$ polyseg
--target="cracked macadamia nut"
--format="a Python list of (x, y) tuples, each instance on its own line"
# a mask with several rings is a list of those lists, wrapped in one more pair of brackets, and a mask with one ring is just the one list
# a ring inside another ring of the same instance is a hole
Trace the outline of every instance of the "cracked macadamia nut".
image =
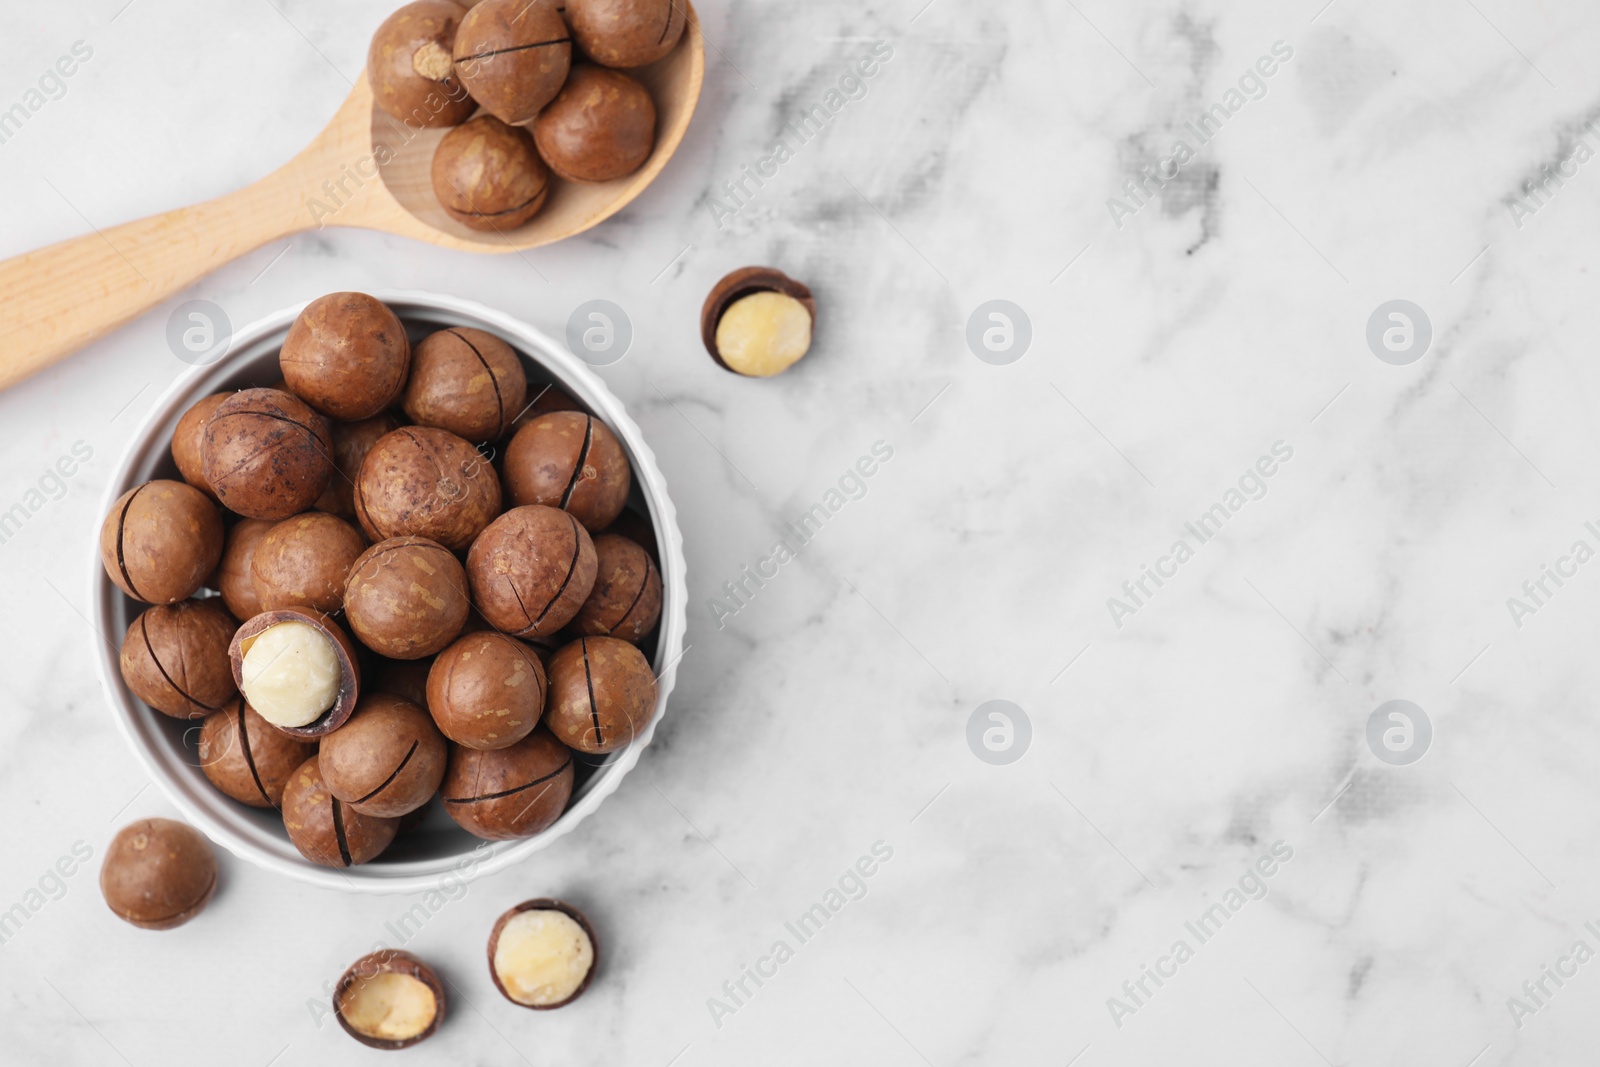
[(817, 305), (808, 287), (772, 268), (747, 266), (724, 277), (708, 295), (702, 309), (702, 339), (710, 355), (725, 369), (750, 377), (771, 377), (788, 369), (807, 353), (811, 344)]
[(618, 437), (606, 425), (585, 412), (557, 412), (536, 418), (519, 429), (507, 447), (504, 465), (505, 495), (513, 506), (541, 504), (570, 512), (589, 531), (599, 531), (616, 519), (625, 505), (631, 485), (631, 469)]
[(587, 989), (593, 975), (599, 946), (592, 927), (581, 911), (561, 901), (546, 898), (525, 901), (502, 914), (491, 931), (488, 946), (490, 972), (495, 985), (508, 1000), (523, 1007), (539, 1010), (560, 1008), (572, 1002)]
[(333, 1001), (336, 1016), (345, 1032), (365, 1046), (382, 1050), (396, 1050), (411, 1047), (435, 1033), (446, 1011), (443, 985), (432, 968), (411, 954), (395, 949), (383, 949), (360, 958), (347, 969), (334, 988)]
[(368, 862), (380, 855), (392, 842), (398, 831), (399, 819), (364, 815), (350, 809), (329, 792), (321, 774), (318, 755), (306, 760), (292, 775), (282, 797), (282, 812), (286, 831), (291, 841), (304, 857), (322, 866), (347, 867)]
[(540, 155), (555, 174), (569, 181), (595, 183), (621, 178), (636, 171), (648, 159), (655, 145), (656, 109), (648, 90), (626, 74), (590, 64), (575, 66), (559, 94), (533, 121), (533, 136)]
[(354, 519), (356, 515), (354, 499), (355, 484), (361, 464), (375, 443), (384, 436), (400, 427), (400, 421), (387, 411), (370, 418), (354, 422), (339, 422), (332, 425), (333, 456), (336, 468), (327, 488), (315, 504), (316, 509), (338, 515), (343, 518)]
[(172, 457), (184, 481), (208, 495), (215, 496), (204, 477), (201, 444), (205, 424), (218, 407), (233, 394), (226, 392), (205, 396), (192, 405), (178, 421), (171, 444)]
[(159, 817), (136, 821), (121, 829), (108, 846), (100, 874), (100, 887), (106, 903), (119, 918), (143, 929), (164, 930), (182, 925), (203, 910), (215, 891), (219, 869), (209, 844), (197, 831), (182, 823)]
[(229, 648), (238, 624), (214, 598), (151, 607), (134, 620), (127, 631), (120, 652), (120, 670), (125, 682), (137, 697), (156, 710), (178, 719), (198, 719), (217, 711), (237, 696), (229, 658)]
[(449, 217), (477, 231), (507, 231), (521, 226), (538, 213), (546, 202), (550, 185), (549, 170), (537, 154), (531, 135), (523, 128), (509, 126), (493, 116), (484, 113), (446, 134), (436, 149), (430, 171), (435, 194)]
[(108, 576), (123, 592), (134, 599), (157, 605), (185, 600), (201, 587), (220, 562), (224, 540), (223, 522), (215, 503), (199, 490), (183, 482), (154, 479), (119, 496), (105, 520), (100, 533), (100, 555)]
[(459, 25), (467, 8), (450, 0), (414, 0), (388, 16), (376, 32), (369, 47), (367, 73), (376, 106), (413, 129), (453, 126), (465, 121), (477, 107), (452, 70), (452, 50)]
[(569, 747), (590, 754), (607, 753), (626, 746), (643, 731), (654, 714), (657, 695), (656, 680), (647, 660), (637, 647), (625, 641), (608, 637), (586, 637), (561, 648), (549, 663), (549, 698), (545, 722), (556, 738)]
[(392, 694), (376, 693), (361, 698), (348, 722), (321, 739), (319, 751), (321, 774), (330, 792), (352, 810), (369, 816), (398, 817), (423, 806), (436, 792), (443, 777), (448, 756), (446, 742), (426, 710)]
[(685, 0), (566, 0), (565, 15), (577, 44), (593, 60), (608, 67), (633, 68), (652, 63), (671, 53), (688, 23)]
[(516, 639), (493, 631), (481, 631), (462, 636), (436, 658), (428, 674), (426, 705), (441, 733), (460, 746), (485, 750), (503, 748), (520, 741), (537, 727), (545, 709), (546, 677), (535, 651)]
[(320, 512), (307, 512), (276, 523), (258, 543), (252, 555), (252, 574), (257, 596), (264, 612), (297, 605), (323, 612), (335, 612), (342, 607), (347, 574), (366, 548), (365, 538), (353, 526), (336, 516)]
[(555, 97), (567, 79), (571, 63), (571, 37), (555, 0), (480, 0), (461, 21), (453, 47), (455, 73), (478, 103), (493, 116), (513, 126), (528, 123)]
[(351, 421), (369, 418), (388, 408), (404, 388), (410, 363), (410, 344), (404, 326), (389, 307), (367, 294), (340, 291), (314, 300), (294, 320), (279, 352), (280, 367), (290, 391), (322, 414), (334, 419)]
[(382, 541), (368, 549), (351, 567), (344, 594), (346, 618), (358, 639), (370, 649), (392, 659), (412, 660), (434, 655), (451, 642), (461, 632), (470, 611), (466, 572), (455, 555), (438, 543), (421, 538), (405, 537)]
[(209, 781), (224, 794), (244, 804), (259, 808), (275, 808), (281, 804), (284, 790), (293, 772), (317, 751), (315, 743), (298, 740), (274, 728), (237, 696), (232, 707), (210, 714), (202, 725), (198, 741), (199, 765)]
[(572, 753), (545, 729), (537, 728), (524, 739), (506, 748), (483, 751), (454, 745), (440, 793), (445, 812), (472, 835), (488, 840), (506, 840), (533, 836), (553, 824), (563, 812), (571, 795), (575, 774)]
[(527, 378), (520, 359), (508, 344), (492, 334), (469, 327), (453, 327), (431, 334), (418, 345), (414, 368), (403, 399), (403, 410), (416, 424), (443, 429), (468, 441), (486, 441), (501, 438), (524, 404)]
[(494, 629), (519, 637), (541, 637), (556, 633), (574, 617), (590, 593), (595, 579), (596, 559), (590, 536), (573, 516), (553, 508), (536, 505), (512, 508), (489, 525), (471, 546), (466, 561), (473, 602)]
[(269, 611), (248, 620), (236, 633), (229, 651), (235, 683), (253, 708), (272, 725), (300, 738), (318, 737), (333, 732), (350, 717), (359, 692), (359, 672), (352, 643), (337, 624), (318, 612), (296, 607)]
[(229, 611), (238, 619), (249, 619), (263, 611), (256, 589), (252, 566), (255, 549), (275, 523), (269, 520), (242, 519), (228, 530), (221, 562), (216, 573), (217, 587)]
[(501, 494), (498, 477), (489, 462), (467, 441), (443, 429), (414, 426), (401, 428), (377, 441), (363, 462), (357, 481), (356, 498), (357, 521), (373, 542), (404, 536), (422, 537), (438, 542), (454, 552), (466, 549), (500, 512)]
[(572, 623), (573, 630), (584, 636), (613, 636), (637, 644), (656, 626), (662, 608), (662, 589), (660, 573), (648, 552), (634, 541), (614, 533), (601, 533), (594, 538), (597, 563), (596, 580), (592, 591)]
[(216, 410), (206, 424), (202, 446), (204, 476), (223, 505), (246, 518), (284, 519), (308, 508), (321, 496), (333, 474), (332, 443), (327, 421), (303, 401), (289, 393), (271, 389), (247, 389), (233, 395)]

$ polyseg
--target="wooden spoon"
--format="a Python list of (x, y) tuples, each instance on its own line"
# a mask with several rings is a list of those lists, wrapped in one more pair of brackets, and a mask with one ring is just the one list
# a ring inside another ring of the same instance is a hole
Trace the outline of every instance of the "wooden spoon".
[(299, 232), (331, 226), (358, 227), (402, 235), (456, 250), (503, 253), (540, 246), (583, 232), (623, 209), (653, 181), (679, 146), (698, 102), (704, 77), (704, 43), (692, 5), (685, 34), (673, 53), (648, 67), (628, 72), (650, 88), (658, 109), (657, 143), (642, 169), (624, 178), (592, 186), (556, 181), (543, 211), (523, 227), (507, 232), (476, 232), (448, 218), (431, 189), (431, 159), (446, 129), (414, 129), (376, 109), (365, 72), (331, 122), (309, 146), (282, 168), (236, 193), (62, 242), (0, 263), (0, 388), (6, 387), (68, 355), (156, 305), (221, 266), (265, 244)]

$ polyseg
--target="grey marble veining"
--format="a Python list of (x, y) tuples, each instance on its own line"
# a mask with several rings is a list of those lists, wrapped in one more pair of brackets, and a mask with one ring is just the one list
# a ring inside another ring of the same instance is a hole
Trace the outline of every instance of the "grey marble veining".
[[(623, 214), (580, 238), (518, 258), (455, 254), (376, 234), (327, 229), (262, 248), (183, 294), (221, 304), (236, 325), (335, 288), (416, 288), (475, 298), (558, 334), (584, 300), (614, 300), (633, 320), (633, 351), (601, 373), (649, 435), (682, 516), (692, 590), (689, 642), (669, 716), (636, 772), (575, 835), (440, 906), (308, 890), (224, 857), (224, 885), (204, 917), (169, 935), (137, 932), (109, 916), (95, 886), (101, 852), (122, 820), (172, 812), (113, 731), (83, 615), (101, 494), (143, 413), (183, 367), (165, 345), (168, 304), (0, 398), (0, 508), (27, 512), (0, 544), (0, 640), (8, 673), (0, 718), (0, 910), (22, 905), (0, 946), (0, 1060), (10, 1063), (341, 1064), (369, 1059), (326, 1017), (324, 983), (380, 939), (433, 959), (452, 984), (451, 1019), (416, 1062), (700, 1064), (924, 1063), (1565, 1065), (1583, 1061), (1600, 992), (1594, 626), (1600, 592), (1593, 256), (1600, 192), (1596, 21), (1578, 0), (1054, 2), (705, 2), (709, 79), (688, 140), (659, 181)], [(346, 94), (385, 3), (95, 1), (5, 11), (0, 106), (28, 113), (0, 132), (1, 256), (223, 193), (261, 176), (308, 142)], [(584, 902), (604, 938), (604, 973), (572, 1009), (534, 1015), (504, 1003), (483, 973), (482, 939), (505, 905), (549, 892)], [(782, 379), (742, 381), (715, 368), (698, 344), (698, 308), (718, 276), (757, 261), (809, 281), (822, 309), (815, 350)], [(1385, 763), (1367, 736), (1373, 711), (1400, 698), (1425, 710), (1431, 748), (1411, 765)], [(1387, 363), (1368, 345), (1368, 319), (1394, 299), (1422, 308), (1432, 340), (1419, 360)], [(969, 319), (994, 299), (1024, 310), (1032, 343), (1014, 363), (984, 362), (969, 346)], [(983, 718), (968, 742), (975, 709), (996, 699), (1022, 708), (1032, 732), (1021, 760), (986, 763)], [(830, 491), (844, 500), (763, 586), (726, 591)], [(830, 110), (829, 94), (877, 46), (878, 66)], [(842, 479), (877, 446), (893, 454), (858, 482)], [(60, 83), (44, 76), (66, 54), (82, 60)]]

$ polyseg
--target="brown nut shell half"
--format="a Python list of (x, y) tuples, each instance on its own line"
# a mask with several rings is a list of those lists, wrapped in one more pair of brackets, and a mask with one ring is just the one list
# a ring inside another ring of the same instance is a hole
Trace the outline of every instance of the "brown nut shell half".
[(646, 162), (654, 148), (657, 116), (655, 104), (647, 88), (624, 73), (591, 64), (576, 65), (559, 93), (532, 122), (534, 141), (542, 159), (556, 175), (571, 182), (594, 183), (610, 181), (634, 173)]
[(369, 816), (397, 818), (424, 806), (438, 789), (445, 772), (449, 747), (426, 710), (411, 702), (389, 693), (374, 693), (363, 697), (346, 724), (320, 740), (319, 764), (327, 789), (351, 810)]
[(264, 612), (292, 606), (308, 607), (320, 612), (336, 612), (343, 606), (346, 579), (353, 565), (366, 549), (366, 542), (360, 531), (342, 518), (323, 512), (306, 512), (278, 522), (258, 541), (252, 555), (251, 571), (257, 598)]
[(641, 650), (626, 641), (610, 637), (586, 637), (561, 648), (549, 663), (549, 693), (545, 722), (553, 734), (565, 745), (588, 754), (603, 754), (626, 746), (645, 728), (655, 713), (658, 684)]
[(512, 506), (537, 505), (559, 508), (572, 514), (591, 532), (608, 526), (624, 509), (631, 486), (631, 468), (617, 435), (602, 422), (584, 412), (555, 412), (532, 420), (518, 430), (506, 449), (503, 474), (504, 494)]
[(218, 407), (232, 395), (229, 391), (205, 396), (195, 403), (181, 416), (175, 429), (171, 445), (172, 456), (184, 481), (214, 498), (215, 494), (204, 477), (201, 449), (201, 443), (206, 423)]
[(159, 712), (174, 718), (190, 720), (202, 718), (230, 704), (238, 693), (230, 667), (230, 646), (238, 624), (216, 599), (192, 600), (150, 607), (130, 624), (120, 650), (119, 664), (122, 677), (134, 695)]
[(411, 356), (410, 344), (404, 325), (389, 307), (375, 298), (359, 292), (336, 292), (311, 301), (294, 320), (280, 349), (279, 364), (290, 391), (326, 417), (351, 422), (372, 417), (387, 409), (405, 387)]
[(98, 879), (105, 902), (119, 918), (143, 929), (166, 930), (185, 924), (202, 910), (215, 892), (219, 869), (207, 839), (186, 824), (163, 818), (148, 818), (130, 824), (120, 829), (108, 846)]
[[(536, 898), (516, 904), (498, 917), (487, 942), (487, 955), (490, 974), (495, 986), (510, 1003), (532, 1010), (554, 1010), (572, 1003), (587, 990), (600, 963), (600, 943), (592, 925), (583, 912), (571, 904), (555, 898)], [(582, 928), (589, 941), (592, 955), (589, 969), (580, 985), (570, 996), (559, 1002), (545, 1005), (526, 1004), (513, 998), (502, 982), (495, 964), (495, 957), (501, 933), (508, 922), (518, 915), (530, 911), (558, 911), (568, 916)]]
[(441, 732), (456, 744), (475, 749), (502, 749), (523, 739), (538, 726), (544, 711), (547, 683), (542, 664), (532, 648), (512, 637), (489, 630), (465, 634), (438, 655), (427, 677), (426, 706)]
[(451, 53), (457, 29), (466, 12), (465, 7), (450, 0), (416, 0), (399, 8), (384, 21), (374, 35), (368, 53), (367, 73), (376, 106), (414, 130), (457, 125), (467, 119), (477, 106), (453, 73)]
[(502, 499), (499, 480), (490, 462), (463, 438), (442, 429), (411, 425), (392, 432), (375, 443), (363, 462), (357, 480), (355, 498), (357, 518), (363, 530), (373, 542), (404, 536), (421, 537), (436, 541), (453, 551), (465, 550), (499, 513)]
[(272, 520), (241, 519), (227, 531), (224, 551), (216, 575), (217, 588), (230, 612), (238, 619), (248, 619), (264, 610), (258, 597), (252, 567), (253, 555), (260, 542), (275, 524)]
[(570, 33), (558, 10), (557, 0), (479, 0), (461, 21), (453, 46), (454, 72), (477, 102), (500, 121), (516, 126), (529, 122), (556, 96), (570, 73), (572, 49)]
[(538, 154), (528, 130), (507, 125), (492, 115), (482, 114), (446, 134), (437, 147), (431, 163), (431, 182), (439, 203), (450, 217), (474, 230), (504, 232), (521, 226), (543, 209), (550, 190), (550, 171)]
[(670, 53), (682, 36), (687, 23), (687, 6), (683, 0), (566, 0), (564, 12), (576, 42), (585, 54), (595, 62), (612, 68), (636, 68), (655, 62)]
[[(332, 998), (335, 1015), (346, 1033), (365, 1046), (380, 1050), (400, 1050), (417, 1044), (434, 1034), (444, 1018), (446, 1002), (443, 985), (436, 973), (429, 965), (407, 952), (394, 949), (383, 949), (359, 958), (347, 969), (335, 985)], [(434, 1006), (432, 1018), (420, 1032), (406, 1037), (385, 1037), (359, 1029), (359, 1021), (347, 1017), (355, 996), (359, 995), (361, 984), (389, 974), (398, 974), (421, 983), (432, 994)]]
[(590, 595), (571, 624), (573, 631), (584, 636), (612, 636), (637, 644), (653, 629), (659, 620), (662, 604), (662, 586), (660, 573), (649, 552), (635, 541), (615, 533), (602, 533), (594, 537), (597, 565), (596, 581)]
[(293, 772), (316, 752), (316, 743), (297, 740), (278, 730), (255, 712), (241, 696), (236, 696), (231, 707), (213, 713), (202, 723), (198, 741), (200, 769), (218, 790), (235, 800), (255, 808), (275, 808), (281, 805), (284, 790)]
[(455, 639), (466, 622), (471, 607), (465, 569), (453, 553), (436, 542), (415, 536), (385, 539), (365, 551), (350, 568), (344, 591), (346, 618), (357, 638), (368, 648), (389, 659), (412, 660), (434, 655)]
[(286, 831), (291, 841), (304, 857), (322, 866), (345, 867), (365, 863), (377, 857), (393, 842), (401, 820), (363, 815), (349, 809), (331, 794), (321, 776), (318, 756), (313, 755), (297, 768), (282, 795), (282, 812)]
[(541, 637), (555, 634), (575, 616), (592, 589), (597, 563), (590, 535), (573, 515), (548, 506), (532, 505), (512, 508), (489, 525), (472, 544), (467, 557), (467, 571), (474, 603), (489, 623), (502, 632), (521, 637)]
[(334, 472), (331, 434), (326, 419), (298, 397), (281, 390), (254, 388), (240, 391), (221, 404), (207, 422), (202, 439), (203, 475), (224, 506), (245, 517), (280, 520), (309, 508), (324, 492)]
[(351, 520), (356, 518), (354, 496), (356, 479), (361, 465), (373, 445), (384, 436), (400, 427), (400, 421), (391, 413), (386, 411), (370, 418), (354, 422), (337, 422), (332, 425), (333, 454), (336, 468), (327, 488), (315, 503), (316, 509)]
[(306, 608), (290, 607), (261, 613), (243, 623), (234, 636), (229, 649), (230, 663), (235, 685), (243, 692), (243, 658), (256, 637), (266, 630), (281, 623), (293, 621), (307, 623), (319, 630), (332, 641), (341, 672), (340, 686), (334, 705), (319, 718), (306, 726), (294, 727), (272, 726), (289, 736), (304, 739), (316, 739), (331, 733), (345, 723), (354, 711), (360, 688), (360, 668), (354, 643), (341, 627), (327, 615)]
[(537, 728), (521, 741), (502, 749), (480, 750), (452, 745), (448, 767), (440, 790), (443, 809), (456, 823), (474, 835), (487, 840), (507, 840), (534, 836), (554, 823), (565, 810), (576, 777), (572, 752), (546, 729)]
[(716, 344), (716, 334), (723, 315), (732, 304), (745, 297), (762, 292), (776, 292), (793, 298), (807, 310), (815, 326), (817, 310), (816, 301), (808, 287), (774, 268), (758, 266), (751, 266), (734, 271), (722, 278), (709, 293), (702, 307), (701, 319), (702, 341), (708, 352), (717, 364), (732, 373), (740, 373), (723, 361)]
[(513, 348), (491, 333), (470, 327), (451, 327), (431, 334), (418, 345), (412, 373), (401, 402), (408, 417), (417, 424), (446, 430), (470, 442), (495, 440), (504, 435), (512, 419), (523, 409), (527, 386), (525, 368)]
[(221, 560), (224, 536), (221, 516), (215, 503), (205, 494), (184, 482), (154, 479), (120, 495), (102, 524), (99, 543), (102, 562), (108, 576), (128, 597), (148, 603), (172, 603), (186, 599), (202, 586)]

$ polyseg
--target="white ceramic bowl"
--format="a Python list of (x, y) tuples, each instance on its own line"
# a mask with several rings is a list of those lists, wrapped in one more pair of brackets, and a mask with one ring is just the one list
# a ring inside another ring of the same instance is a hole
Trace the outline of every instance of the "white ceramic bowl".
[[(539, 383), (554, 382), (614, 429), (631, 459), (634, 476), (630, 505), (648, 514), (655, 530), (663, 582), (663, 611), (653, 648), (644, 646), (659, 677), (658, 704), (649, 726), (631, 745), (604, 758), (580, 759), (579, 775), (568, 809), (549, 829), (530, 839), (488, 844), (464, 832), (433, 803), (424, 822), (372, 863), (346, 869), (323, 868), (304, 859), (286, 837), (278, 811), (240, 805), (211, 786), (197, 766), (198, 723), (184, 723), (153, 711), (132, 695), (121, 678), (115, 649), (101, 641), (98, 662), (116, 724), (145, 768), (187, 820), (235, 856), (303, 882), (341, 889), (380, 893), (420, 891), (504, 869), (553, 843), (593, 812), (637, 762), (660, 722), (673, 686), (686, 628), (686, 566), (675, 511), (653, 454), (634, 421), (601, 380), (563, 346), (530, 325), (475, 303), (426, 292), (374, 292), (402, 318), (415, 341), (434, 329), (464, 324), (497, 334), (520, 353), (529, 371), (530, 396)], [(277, 312), (238, 331), (225, 358), (182, 374), (148, 415), (113, 478), (100, 513), (105, 514), (121, 493), (151, 478), (178, 478), (169, 445), (178, 419), (198, 398), (224, 389), (270, 384), (278, 378), (277, 350), (302, 305)], [(89, 598), (94, 620), (110, 644), (119, 644), (129, 624), (145, 606), (125, 597), (107, 577), (99, 559), (97, 536)]]

